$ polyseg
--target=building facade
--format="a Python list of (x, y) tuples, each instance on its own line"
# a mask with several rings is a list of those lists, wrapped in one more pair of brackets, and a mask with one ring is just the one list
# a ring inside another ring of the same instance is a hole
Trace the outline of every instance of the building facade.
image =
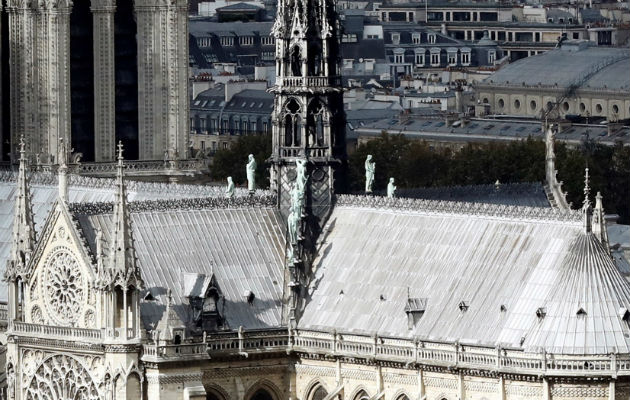
[(547, 129), (547, 191), (534, 194), (537, 204), (514, 205), (514, 198), (497, 203), (334, 195), (334, 180), (343, 178), (344, 116), (339, 87), (335, 6), (331, 0), (297, 2), (282, 0), (276, 25), (277, 73), (272, 121), (271, 191), (257, 190), (251, 175), (248, 189), (199, 197), (201, 189), (175, 190), (167, 185), (144, 201), (128, 201), (122, 143), (118, 149), (115, 181), (100, 185), (95, 180), (72, 186), (62, 157), (53, 202), (41, 205), (42, 192), (52, 189), (29, 183), (25, 143), (20, 145), (20, 165), (8, 206), (13, 210), (13, 224), (1, 231), (5, 279), (0, 291), (8, 303), (3, 394), (10, 399), (125, 399), (298, 400), (618, 399), (630, 397), (630, 283), (621, 275), (610, 256), (601, 196), (592, 204), (587, 170), (582, 210), (569, 210), (555, 175), (554, 129)]
[(129, 152), (129, 158), (147, 160), (163, 159), (166, 150), (172, 159), (185, 157), (188, 145), (188, 108), (187, 85), (188, 72), (187, 3), (182, 1), (164, 3), (151, 0), (117, 2), (113, 0), (95, 0), (88, 2), (55, 1), (38, 2), (8, 0), (2, 13), (7, 26), (3, 38), (4, 57), (3, 108), (7, 113), (2, 129), (3, 142), (11, 143), (4, 153), (9, 153), (17, 161), (19, 137), (25, 137), (29, 158), (41, 164), (55, 164), (60, 141), (71, 143), (76, 153), (81, 153), (85, 161), (115, 161), (115, 142), (122, 139)]

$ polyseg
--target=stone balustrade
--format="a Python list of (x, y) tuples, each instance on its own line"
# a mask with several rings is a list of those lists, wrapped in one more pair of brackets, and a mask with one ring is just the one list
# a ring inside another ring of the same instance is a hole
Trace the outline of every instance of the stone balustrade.
[(630, 355), (563, 355), (543, 353), (528, 353), (521, 350), (429, 342), (372, 337), (305, 331), (298, 331), (291, 338), (291, 350), (313, 354), (330, 354), (347, 357), (367, 358), (388, 361), (487, 370), (500, 372), (552, 376), (615, 376), (630, 375)]
[(336, 76), (327, 77), (311, 76), (305, 77), (281, 77), (277, 78), (277, 85), (287, 87), (304, 87), (315, 88), (319, 87), (323, 88), (328, 87), (340, 86), (341, 82), (340, 77)]
[(28, 336), (46, 338), (50, 338), (70, 340), (77, 340), (95, 341), (103, 339), (103, 331), (98, 329), (91, 329), (68, 327), (53, 326), (36, 324), (14, 321), (10, 321), (8, 327), (8, 333), (19, 336), (21, 335)]

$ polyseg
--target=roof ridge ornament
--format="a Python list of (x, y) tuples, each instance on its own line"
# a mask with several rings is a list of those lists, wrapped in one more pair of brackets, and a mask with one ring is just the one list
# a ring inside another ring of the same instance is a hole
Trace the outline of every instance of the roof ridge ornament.
[(584, 191), (584, 197), (582, 210), (583, 216), (583, 225), (585, 233), (592, 233), (592, 209), (590, 199), (590, 185), (589, 168), (587, 167), (585, 168)]
[(17, 189), (14, 213), (12, 244), (9, 257), (5, 271), (4, 277), (6, 281), (12, 281), (26, 272), (26, 267), (35, 246), (36, 237), (33, 216), (31, 195), (29, 185), (30, 181), (27, 175), (28, 163), (26, 155), (24, 136), (20, 137), (20, 150), (19, 167), (17, 179)]
[(519, 206), (514, 206), (499, 204), (477, 203), (436, 200), (417, 199), (400, 197), (390, 198), (379, 196), (353, 195), (336, 195), (336, 206), (357, 207), (435, 213), (460, 214), (514, 219), (534, 221), (544, 220), (555, 221), (567, 221), (579, 223), (581, 216), (580, 212), (570, 209), (566, 210), (554, 208)]

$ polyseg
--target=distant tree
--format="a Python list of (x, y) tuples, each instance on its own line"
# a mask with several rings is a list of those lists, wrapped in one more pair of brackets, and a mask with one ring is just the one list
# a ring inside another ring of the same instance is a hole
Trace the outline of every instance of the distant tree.
[[(384, 131), (381, 136), (362, 145), (349, 157), (350, 179), (350, 190), (361, 192), (364, 188), (364, 162), (367, 154), (372, 154), (376, 164), (375, 191), (384, 190), (389, 177), (394, 177), (399, 188), (429, 187), (433, 186), (490, 184), (498, 180), (502, 183), (533, 182), (543, 182), (545, 178), (545, 146), (543, 141), (531, 138), (507, 143), (469, 143), (456, 153), (447, 148), (433, 148), (423, 141), (410, 140), (401, 135), (391, 135)], [(597, 191), (602, 192), (606, 213), (619, 213), (621, 223), (630, 223), (630, 147), (619, 144), (613, 147), (600, 145), (589, 140), (576, 148), (569, 148), (563, 143), (556, 143), (558, 179), (563, 181), (563, 190), (567, 192), (567, 200), (572, 203), (574, 208), (579, 208), (583, 202), (584, 168), (589, 167), (592, 202)]]
[(237, 185), (246, 185), (246, 178), (245, 166), (249, 154), (253, 154), (257, 162), (256, 182), (259, 188), (269, 188), (269, 166), (266, 160), (268, 159), (272, 151), (271, 146), (271, 135), (247, 135), (245, 136), (240, 136), (236, 142), (233, 142), (229, 149), (219, 149), (215, 155), (211, 169), (211, 176), (213, 180), (219, 181), (223, 181), (230, 175)]

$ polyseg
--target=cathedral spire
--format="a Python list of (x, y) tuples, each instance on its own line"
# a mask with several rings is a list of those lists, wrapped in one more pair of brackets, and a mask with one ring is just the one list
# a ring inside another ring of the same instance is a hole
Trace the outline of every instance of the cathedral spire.
[(132, 286), (139, 288), (142, 284), (141, 277), (136, 265), (135, 251), (131, 229), (130, 218), (128, 209), (126, 189), (124, 180), (123, 145), (119, 141), (118, 148), (118, 159), (116, 179), (116, 193), (114, 202), (113, 219), (113, 230), (109, 254), (109, 265), (110, 283), (124, 287)]
[(35, 231), (32, 213), (31, 196), (29, 189), (29, 181), (27, 175), (27, 163), (24, 138), (22, 137), (20, 141), (20, 150), (19, 167), (17, 181), (17, 190), (14, 213), (13, 232), (12, 245), (7, 267), (5, 273), (6, 279), (11, 280), (23, 272), (34, 248), (35, 242)]

